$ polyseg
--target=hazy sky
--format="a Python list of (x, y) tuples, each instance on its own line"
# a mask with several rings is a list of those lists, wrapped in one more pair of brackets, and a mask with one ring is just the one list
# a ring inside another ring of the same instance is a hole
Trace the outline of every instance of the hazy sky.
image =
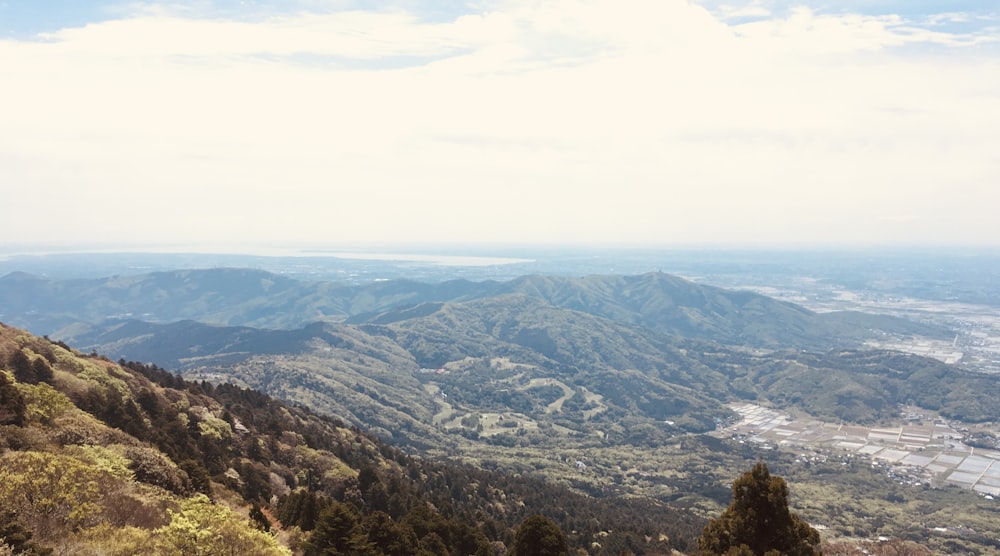
[(0, 247), (25, 244), (275, 245), (441, 242), (453, 243), (832, 244), (1000, 244), (1000, 10), (985, 0), (687, 1), (674, 0), (364, 1), (337, 0), (116, 2), (77, 0), (0, 0)]

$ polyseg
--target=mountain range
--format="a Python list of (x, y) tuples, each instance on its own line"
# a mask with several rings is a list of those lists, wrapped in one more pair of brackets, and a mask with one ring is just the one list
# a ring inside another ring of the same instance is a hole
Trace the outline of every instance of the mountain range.
[[(364, 430), (422, 457), (446, 459), (530, 477), (603, 499), (668, 501), (704, 518), (723, 504), (728, 492), (720, 478), (732, 470), (732, 462), (785, 456), (701, 435), (736, 417), (727, 405), (739, 400), (811, 414), (834, 422), (877, 424), (898, 418), (901, 404), (914, 405), (966, 423), (1000, 419), (996, 380), (927, 358), (863, 347), (869, 338), (946, 337), (945, 329), (888, 316), (853, 313), (819, 313), (752, 293), (704, 286), (662, 273), (574, 278), (527, 276), (508, 281), (421, 283), (407, 280), (378, 282), (361, 286), (296, 280), (256, 270), (216, 269), (157, 273), (89, 280), (53, 280), (17, 273), (0, 278), (0, 318), (52, 337), (60, 343), (12, 332), (18, 346), (39, 344), (27, 357), (34, 358), (48, 346), (56, 361), (69, 342), (98, 361), (104, 354), (169, 386), (175, 378), (152, 364), (171, 369), (205, 391), (262, 392), (335, 420), (343, 429)], [(889, 487), (852, 462), (824, 461), (824, 481), (864, 479), (872, 493)], [(100, 401), (80, 398), (85, 410), (96, 411)], [(824, 498), (824, 512), (836, 511), (836, 500)], [(67, 388), (81, 385), (62, 373)]]
[(17, 272), (0, 277), (0, 320), (38, 332), (71, 340), (106, 320), (131, 318), (152, 322), (167, 323), (190, 319), (209, 324), (278, 329), (297, 328), (313, 322), (362, 322), (378, 314), (425, 303), (460, 302), (506, 295), (519, 294), (557, 306), (662, 333), (709, 340), (717, 343), (755, 347), (823, 349), (854, 344), (882, 333), (946, 337), (946, 330), (889, 316), (850, 312), (817, 314), (800, 306), (746, 291), (734, 291), (698, 284), (661, 272), (632, 276), (591, 276), (579, 278), (534, 275), (503, 282), (457, 280), (431, 284), (398, 279), (361, 285), (301, 281), (262, 271), (245, 269), (213, 269), (162, 272), (97, 279), (53, 280)]
[[(423, 447), (446, 447), (469, 439), (508, 444), (514, 434), (559, 438), (598, 431), (607, 441), (660, 442), (685, 431), (704, 432), (733, 417), (725, 404), (738, 399), (796, 408), (824, 418), (869, 423), (895, 416), (899, 404), (912, 403), (972, 422), (996, 417), (992, 382), (926, 358), (858, 349), (863, 340), (878, 336), (944, 335), (943, 329), (894, 317), (849, 312), (822, 314), (756, 294), (704, 286), (662, 273), (575, 278), (528, 276), (507, 282), (456, 281), (431, 284), (397, 280), (356, 286), (303, 282), (253, 270), (218, 269), (169, 272), (99, 280), (51, 281), (24, 275), (9, 275), (0, 280), (6, 316), (61, 325), (54, 335), (84, 349), (126, 360), (154, 362), (198, 379), (231, 382), (314, 408), (397, 441)], [(630, 434), (638, 428), (655, 427), (651, 434)], [(100, 317), (143, 316), (124, 320)]]

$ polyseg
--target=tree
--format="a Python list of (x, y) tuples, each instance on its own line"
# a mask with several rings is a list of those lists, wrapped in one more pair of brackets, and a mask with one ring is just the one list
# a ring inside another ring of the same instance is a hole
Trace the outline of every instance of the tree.
[(336, 501), (320, 513), (314, 529), (304, 547), (304, 556), (333, 556), (340, 555), (349, 556), (362, 555), (370, 553), (370, 546), (360, 526), (358, 515), (351, 506)]
[(516, 534), (514, 543), (509, 553), (510, 556), (568, 556), (569, 552), (567, 539), (557, 525), (549, 519), (540, 515), (534, 515), (527, 518), (519, 527)]
[(8, 425), (23, 426), (25, 422), (26, 403), (23, 397), (14, 384), (8, 378), (6, 372), (0, 371), (0, 425)]
[(36, 357), (33, 361), (31, 365), (36, 381), (51, 383), (54, 377), (53, 371), (46, 359), (42, 357)]
[(782, 478), (771, 476), (765, 463), (760, 462), (733, 482), (733, 502), (719, 517), (709, 522), (698, 541), (699, 547), (704, 555), (745, 554), (759, 556), (770, 554), (779, 554), (791, 556), (812, 556), (818, 553), (816, 547), (820, 541), (819, 533), (799, 517), (788, 510), (788, 486)]
[[(10, 554), (27, 555), (36, 555), (45, 556), (51, 554), (52, 550), (48, 548), (41, 547), (31, 541), (33, 534), (19, 523), (16, 512), (9, 510), (5, 510), (0, 513), (0, 547), (5, 547), (10, 550)], [(4, 554), (1, 549), (0, 554)]]
[(267, 532), (271, 531), (271, 522), (263, 512), (258, 504), (254, 502), (249, 512), (249, 517), (254, 526), (262, 531)]
[(202, 463), (194, 459), (186, 459), (177, 466), (186, 473), (190, 481), (191, 486), (194, 491), (204, 494), (211, 499), (213, 495), (211, 483), (211, 478), (207, 470)]
[(418, 541), (414, 532), (410, 529), (394, 522), (386, 512), (376, 511), (363, 518), (362, 527), (367, 533), (367, 540), (376, 550), (387, 556), (407, 556), (412, 553), (412, 547), (416, 545)]
[(51, 534), (64, 529), (78, 528), (97, 524), (101, 518), (100, 514), (105, 494), (120, 486), (122, 480), (91, 464), (69, 456), (43, 452), (27, 451), (7, 453), (0, 460), (0, 497), (6, 510), (14, 511), (21, 522), (43, 540)]
[(420, 539), (417, 545), (416, 556), (448, 556), (449, 552), (448, 548), (441, 536), (432, 531)]
[(197, 493), (194, 497), (180, 501), (178, 511), (168, 510), (171, 519), (168, 525), (154, 530), (153, 537), (157, 540), (152, 553), (169, 556), (203, 556), (252, 554), (262, 556), (290, 556), (290, 551), (277, 543), (275, 537), (254, 527), (248, 520), (238, 518), (228, 507), (215, 504), (205, 495)]
[(329, 499), (320, 496), (315, 493), (304, 490), (297, 490), (283, 497), (277, 507), (277, 517), (284, 527), (297, 526), (303, 531), (308, 532), (315, 528), (319, 513), (331, 503)]
[(29, 384), (37, 384), (39, 381), (36, 375), (35, 370), (32, 366), (32, 360), (21, 350), (17, 350), (11, 355), (8, 363), (13, 371), (14, 375), (18, 382)]

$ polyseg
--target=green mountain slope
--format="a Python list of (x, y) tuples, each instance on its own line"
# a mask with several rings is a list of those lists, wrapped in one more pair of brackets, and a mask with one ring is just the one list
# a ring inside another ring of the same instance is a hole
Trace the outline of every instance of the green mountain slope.
[(506, 282), (472, 282), (460, 280), (430, 285), (401, 279), (353, 287), (326, 282), (301, 282), (261, 271), (233, 269), (216, 269), (166, 272), (92, 280), (49, 280), (18, 273), (0, 277), (0, 319), (72, 342), (110, 318), (128, 318), (161, 323), (190, 320), (219, 325), (293, 329), (315, 321), (364, 323), (379, 314), (428, 303), (459, 302), (518, 293), (557, 306), (658, 332), (728, 344), (772, 348), (825, 349), (836, 346), (854, 346), (881, 333), (943, 337), (948, 333), (938, 328), (891, 317), (844, 313), (816, 314), (801, 307), (756, 294), (700, 285), (667, 274), (651, 273), (638, 276), (593, 276), (581, 278), (529, 276)]
[[(89, 356), (0, 324), (0, 515), (4, 516), (0, 540), (44, 553), (47, 547), (61, 554), (205, 553), (286, 554), (290, 546), (296, 553), (324, 539), (314, 532), (334, 527), (333, 516), (353, 523), (351, 535), (378, 554), (406, 553), (431, 540), (447, 554), (489, 554), (493, 546), (511, 542), (516, 525), (534, 512), (549, 515), (568, 533), (572, 544), (596, 554), (615, 554), (628, 547), (644, 554), (689, 547), (703, 520), (659, 502), (639, 499), (628, 501), (592, 498), (538, 480), (413, 458), (343, 423), (235, 386), (187, 382), (159, 368), (136, 364), (118, 365), (100, 357)], [(603, 549), (594, 550), (594, 539), (602, 539)]]
[(589, 313), (623, 323), (641, 326), (650, 330), (691, 338), (705, 339), (724, 344), (773, 348), (788, 347), (823, 349), (840, 345), (850, 345), (870, 337), (876, 329), (897, 334), (939, 336), (942, 330), (893, 317), (846, 312), (818, 314), (796, 305), (746, 291), (737, 291), (697, 284), (665, 273), (648, 273), (636, 276), (592, 276), (581, 278), (569, 278), (550, 276), (530, 276), (517, 279), (505, 284), (502, 290), (533, 296), (554, 305)]
[[(453, 552), (475, 552), (483, 541), (509, 544), (516, 524), (535, 511), (553, 517), (577, 547), (591, 554), (656, 554), (675, 548), (689, 551), (702, 522), (727, 504), (728, 484), (737, 471), (762, 458), (809, 496), (794, 500), (812, 522), (830, 524), (839, 535), (904, 535), (946, 553), (988, 553), (996, 548), (995, 505), (961, 489), (905, 488), (864, 461), (829, 454), (802, 464), (802, 454), (767, 450), (684, 432), (703, 425), (693, 407), (711, 411), (725, 399), (743, 398), (824, 412), (837, 420), (840, 407), (850, 409), (843, 419), (878, 420), (894, 414), (900, 399), (996, 420), (997, 383), (927, 359), (888, 352), (842, 350), (812, 353), (737, 350), (702, 341), (679, 339), (550, 305), (522, 295), (388, 312), (360, 325), (319, 324), (293, 331), (205, 328), (196, 323), (138, 325), (136, 341), (123, 344), (163, 349), (166, 339), (182, 343), (201, 337), (198, 360), (185, 361), (192, 377), (262, 386), (344, 419), (331, 419), (236, 386), (186, 382), (161, 369), (139, 364), (117, 365), (9, 327), (0, 327), (0, 449), (2, 484), (18, 485), (0, 494), (0, 509), (17, 506), (16, 527), (33, 533), (32, 541), (73, 554), (150, 551), (159, 538), (183, 547), (186, 537), (167, 534), (188, 522), (236, 545), (254, 523), (249, 518), (255, 502), (278, 533), (277, 545), (301, 546), (315, 525), (305, 508), (334, 507), (356, 516), (359, 535), (413, 545), (433, 531)], [(40, 472), (51, 465), (68, 477), (94, 478), (101, 494), (83, 490), (61, 506), (86, 509), (74, 530), (37, 512), (20, 493), (35, 475), (49, 497), (65, 490), (55, 477)], [(420, 446), (423, 459), (402, 453), (351, 425), (382, 422), (379, 434)], [(231, 358), (235, 346), (252, 346), (255, 341), (300, 351)], [(924, 524), (966, 524), (967, 530), (940, 536)], [(432, 454), (472, 464), (478, 468), (433, 463)], [(124, 477), (114, 480), (88, 474), (94, 465)], [(448, 355), (440, 367), (425, 367), (437, 354)], [(212, 363), (212, 348), (227, 355)], [(668, 411), (693, 418), (676, 421)]]
[[(553, 438), (600, 433), (610, 439), (649, 442), (649, 435), (626, 435), (625, 429), (650, 428), (659, 443), (685, 431), (708, 431), (732, 415), (723, 405), (733, 400), (752, 400), (800, 410), (831, 419), (868, 423), (895, 417), (899, 403), (913, 403), (968, 422), (1000, 418), (995, 404), (996, 382), (926, 358), (877, 351), (767, 352), (730, 348), (703, 341), (677, 338), (552, 305), (526, 295), (510, 294), (458, 303), (429, 303), (374, 315), (357, 324), (314, 324), (301, 329), (272, 331), (237, 327), (218, 327), (189, 322), (158, 325), (134, 322), (116, 324), (98, 335), (80, 338), (83, 347), (124, 359), (166, 362), (194, 378), (252, 387), (338, 417), (388, 438), (417, 446), (447, 448), (463, 437), (510, 444), (519, 434)], [(506, 411), (520, 414), (523, 428), (497, 422)]]

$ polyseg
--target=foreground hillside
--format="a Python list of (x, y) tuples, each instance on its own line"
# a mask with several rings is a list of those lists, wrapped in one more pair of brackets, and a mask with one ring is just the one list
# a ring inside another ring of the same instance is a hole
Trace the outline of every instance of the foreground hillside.
[[(766, 457), (772, 467), (792, 479), (792, 502), (811, 523), (822, 525), (829, 554), (860, 554), (856, 547), (864, 545), (869, 554), (897, 554), (898, 542), (883, 545), (862, 540), (879, 536), (901, 537), (925, 544), (942, 554), (986, 554), (1000, 547), (996, 505), (959, 488), (907, 488), (859, 460), (807, 458), (694, 435), (654, 448), (602, 446), (603, 442), (581, 442), (575, 450), (554, 452), (576, 456), (576, 475), (551, 476), (545, 467), (552, 462), (554, 449), (484, 447), (465, 456), (480, 468), (435, 463), (407, 455), (352, 427), (235, 386), (187, 382), (154, 366), (113, 363), (0, 324), (0, 538), (17, 554), (314, 554), (321, 539), (346, 539), (373, 554), (498, 554), (513, 541), (515, 528), (531, 514), (541, 513), (560, 525), (577, 554), (661, 554), (695, 551), (695, 539), (707, 518), (718, 514), (729, 501), (728, 486), (734, 472)], [(642, 487), (654, 497), (623, 496), (634, 487)], [(488, 469), (519, 470), (516, 476)]]
[(265, 554), (310, 553), (318, 542), (315, 531), (346, 524), (351, 538), (372, 548), (374, 554), (412, 554), (416, 548), (431, 554), (487, 554), (512, 541), (515, 527), (528, 516), (539, 512), (552, 518), (568, 534), (571, 544), (595, 554), (616, 554), (624, 550), (652, 554), (691, 547), (703, 520), (664, 504), (645, 500), (595, 499), (534, 479), (414, 459), (354, 428), (238, 387), (187, 382), (155, 367), (133, 364), (122, 366), (96, 356), (84, 356), (62, 345), (0, 324), (0, 511), (3, 515), (1, 535), (17, 552), (70, 554)]

